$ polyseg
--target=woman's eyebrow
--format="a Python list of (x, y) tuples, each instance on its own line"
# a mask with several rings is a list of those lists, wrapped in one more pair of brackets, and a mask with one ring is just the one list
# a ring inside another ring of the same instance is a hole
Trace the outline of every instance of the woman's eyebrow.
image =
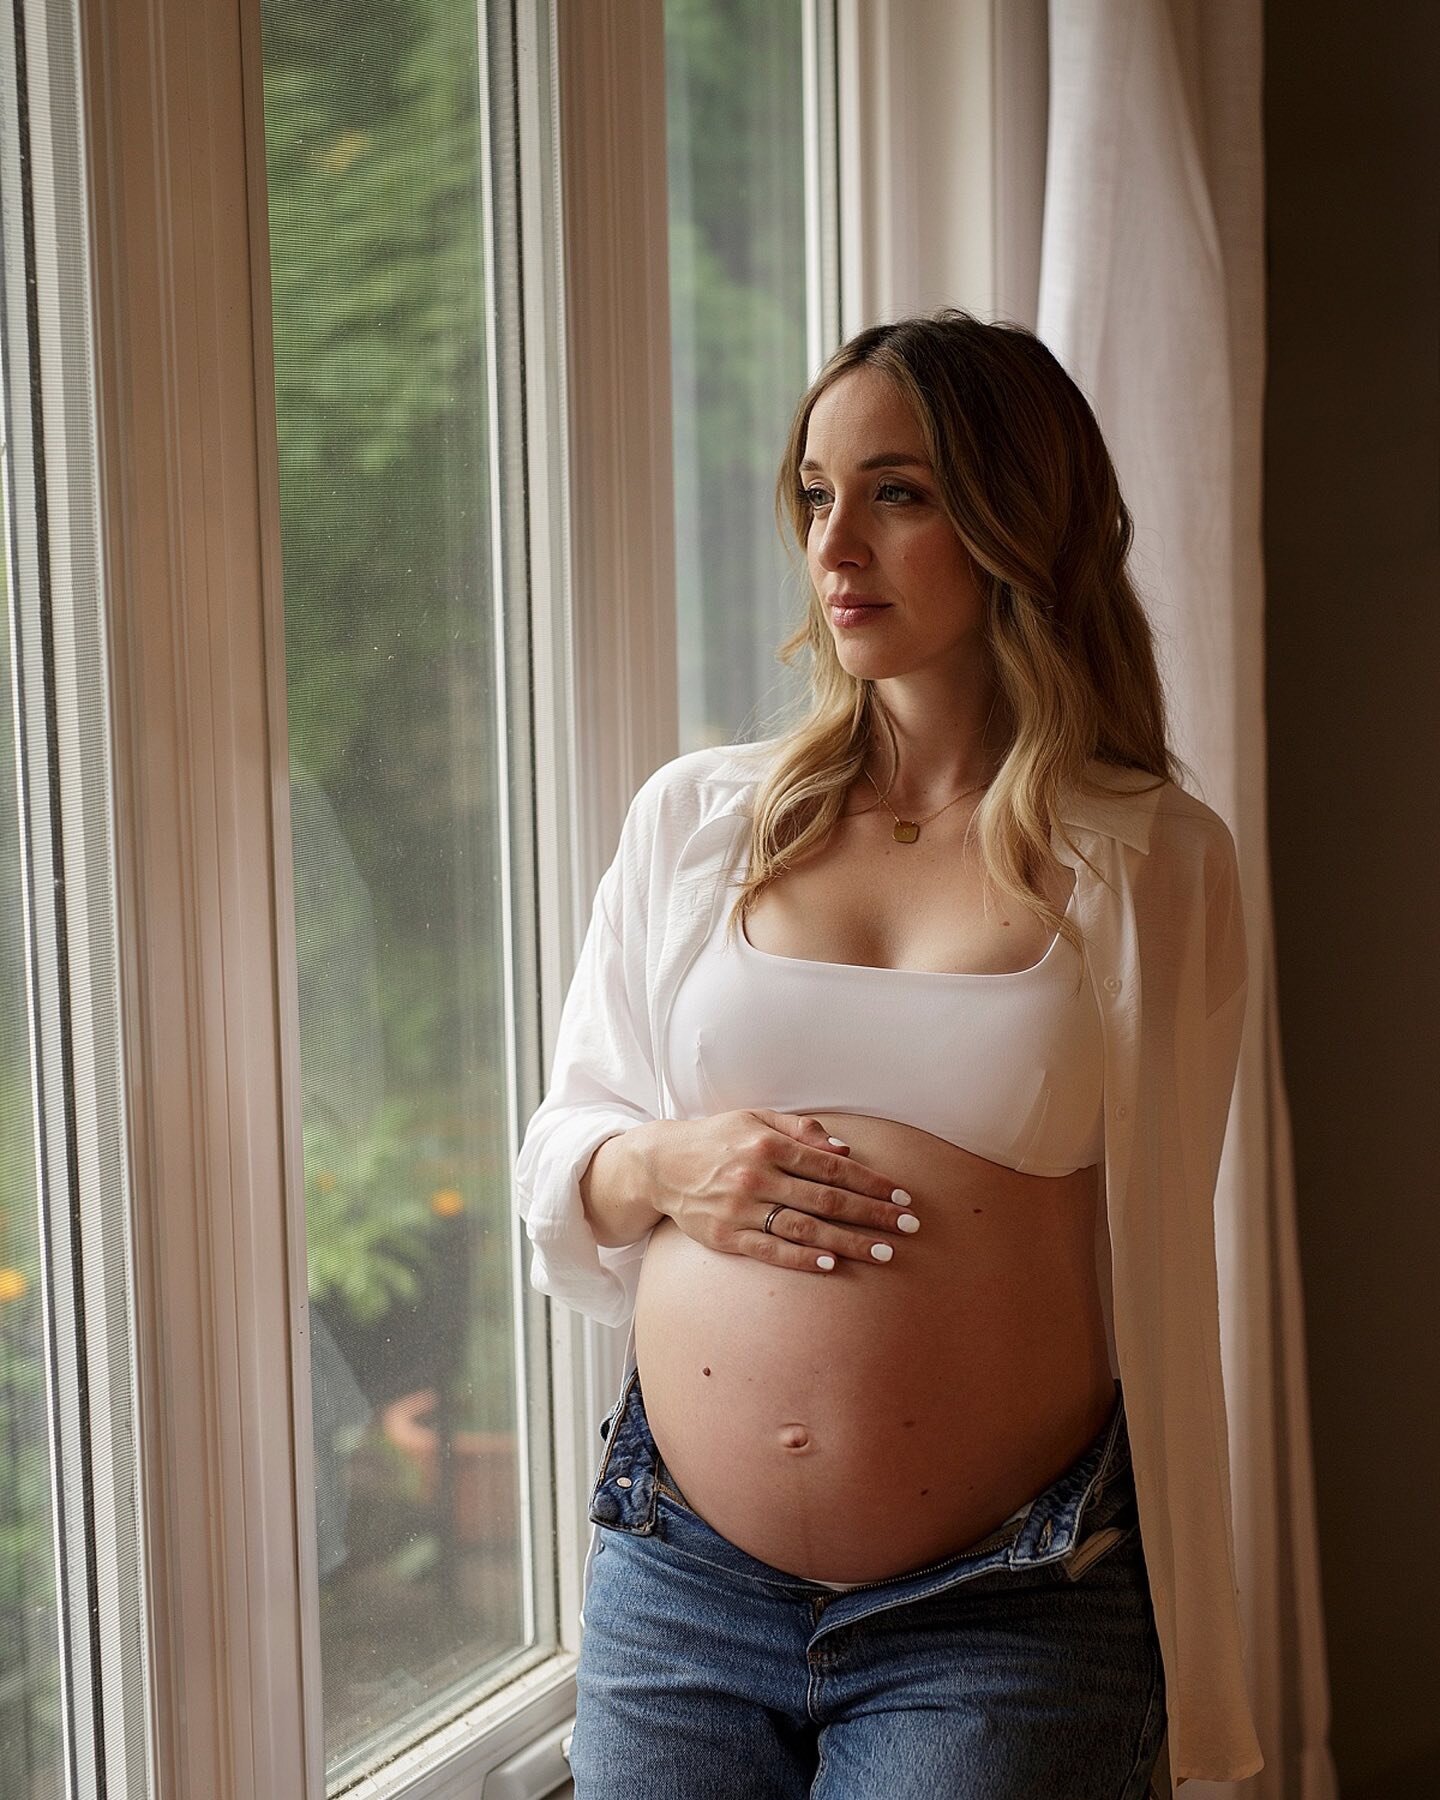
[[(910, 466), (926, 469), (930, 466), (926, 459), (909, 453), (883, 452), (863, 460), (855, 466), (861, 470), (870, 470), (883, 467)], [(807, 457), (798, 465), (801, 472), (811, 471), (822, 472), (822, 465), (813, 459)]]

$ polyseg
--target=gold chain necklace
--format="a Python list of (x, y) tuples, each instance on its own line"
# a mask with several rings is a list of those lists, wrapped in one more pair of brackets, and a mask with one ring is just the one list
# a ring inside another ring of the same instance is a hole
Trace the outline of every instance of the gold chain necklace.
[(918, 821), (900, 818), (889, 805), (887, 798), (889, 787), (883, 795), (867, 769), (864, 773), (894, 821), (892, 836), (899, 843), (912, 843), (918, 840), (921, 825), (931, 821), (968, 794), (987, 787), (990, 783), (984, 782), (965, 790), (928, 817)]

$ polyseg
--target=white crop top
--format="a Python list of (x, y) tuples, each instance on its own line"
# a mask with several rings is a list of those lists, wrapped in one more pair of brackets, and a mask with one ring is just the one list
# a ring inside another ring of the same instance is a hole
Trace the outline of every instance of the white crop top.
[(1015, 972), (960, 974), (803, 959), (759, 950), (738, 926), (733, 943), (724, 934), (733, 895), (728, 890), (714, 927), (675, 994), (668, 1027), (668, 1057), (677, 1099), (687, 1117), (760, 1106), (788, 1112), (844, 1112), (903, 1121), (1003, 1166), (1035, 1175), (1060, 1176), (1104, 1159), (1103, 1042), (1100, 1015), (1087, 979), (1079, 979), (1078, 953), (1057, 934), (1039, 962)]

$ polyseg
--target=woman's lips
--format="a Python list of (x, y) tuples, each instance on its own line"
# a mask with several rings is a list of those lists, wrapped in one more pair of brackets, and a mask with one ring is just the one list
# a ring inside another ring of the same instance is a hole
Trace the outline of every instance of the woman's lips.
[(831, 603), (831, 614), (836, 624), (844, 629), (865, 624), (888, 608), (888, 603), (861, 603), (849, 606), (840, 604)]

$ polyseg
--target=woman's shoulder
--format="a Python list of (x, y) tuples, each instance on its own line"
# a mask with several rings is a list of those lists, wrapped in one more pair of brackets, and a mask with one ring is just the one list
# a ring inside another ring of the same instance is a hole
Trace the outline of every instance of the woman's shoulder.
[(1228, 827), (1220, 814), (1201, 797), (1173, 780), (1144, 770), (1093, 759), (1086, 766), (1083, 782), (1066, 791), (1061, 815), (1069, 822), (1086, 824), (1120, 837), (1151, 854), (1164, 848), (1176, 853), (1189, 849), (1203, 854), (1207, 846), (1234, 844)]
[(635, 797), (635, 804), (646, 810), (663, 806), (698, 807), (703, 811), (707, 804), (722, 803), (753, 787), (764, 777), (780, 739), (776, 737), (755, 742), (706, 746), (684, 752), (659, 766), (642, 784)]
[(641, 784), (630, 803), (622, 830), (622, 845), (635, 860), (674, 854), (697, 830), (745, 809), (765, 772), (777, 738), (751, 744), (741, 743), (702, 747), (682, 753), (657, 767)]
[(1155, 841), (1208, 863), (1218, 860), (1233, 864), (1236, 854), (1235, 841), (1229, 825), (1218, 811), (1197, 794), (1173, 781), (1167, 781), (1158, 795), (1152, 835)]

